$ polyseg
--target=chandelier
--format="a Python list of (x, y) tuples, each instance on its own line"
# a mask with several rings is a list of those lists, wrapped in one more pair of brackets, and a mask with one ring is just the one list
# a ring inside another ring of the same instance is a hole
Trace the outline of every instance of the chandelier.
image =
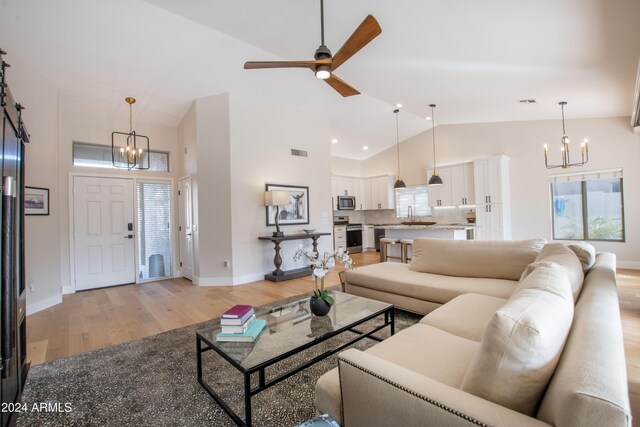
[(136, 102), (136, 98), (128, 97), (124, 100), (129, 104), (130, 116), (130, 128), (128, 133), (114, 131), (111, 138), (112, 140), (111, 148), (112, 152), (112, 163), (114, 167), (131, 170), (146, 170), (150, 168), (149, 147), (149, 137), (137, 134), (133, 129), (132, 124), (132, 105)]
[(558, 103), (560, 104), (562, 111), (562, 119), (563, 135), (561, 139), (562, 146), (561, 147), (561, 156), (562, 164), (552, 165), (548, 164), (548, 145), (544, 143), (544, 155), (545, 165), (547, 169), (560, 168), (568, 168), (574, 166), (582, 166), (588, 162), (589, 153), (588, 146), (588, 139), (584, 138), (583, 142), (580, 144), (581, 148), (581, 158), (580, 162), (571, 163), (569, 144), (570, 142), (569, 138), (566, 134), (564, 112), (564, 106), (568, 103), (564, 101)]

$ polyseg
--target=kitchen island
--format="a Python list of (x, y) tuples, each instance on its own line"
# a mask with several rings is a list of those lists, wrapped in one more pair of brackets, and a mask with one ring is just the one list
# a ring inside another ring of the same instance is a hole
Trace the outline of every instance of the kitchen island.
[[(373, 228), (378, 230), (383, 229), (387, 238), (404, 239), (414, 239), (420, 237), (425, 237), (458, 240), (462, 240), (473, 239), (475, 232), (476, 224), (463, 224), (459, 223), (457, 224), (412, 225), (398, 224), (377, 225)], [(399, 245), (389, 245), (389, 256), (400, 256), (400, 250)], [(411, 249), (409, 249), (408, 258), (412, 257)], [(382, 259), (382, 250), (381, 252), (381, 261)]]

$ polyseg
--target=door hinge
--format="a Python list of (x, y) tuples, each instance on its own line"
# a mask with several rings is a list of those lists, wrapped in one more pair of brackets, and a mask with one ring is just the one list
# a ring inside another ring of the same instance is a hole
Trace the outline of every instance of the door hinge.
[(181, 195), (181, 191), (179, 189), (178, 194), (179, 195)]
[(179, 231), (183, 230), (182, 229), (181, 225), (180, 227), (179, 225)]
[(183, 264), (181, 263), (183, 262), (180, 262), (180, 266), (181, 268)]

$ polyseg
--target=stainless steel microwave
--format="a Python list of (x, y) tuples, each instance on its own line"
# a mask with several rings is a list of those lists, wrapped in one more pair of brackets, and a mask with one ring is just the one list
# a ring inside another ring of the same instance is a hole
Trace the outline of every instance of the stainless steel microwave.
[(337, 209), (340, 210), (354, 210), (356, 207), (356, 203), (355, 196), (337, 196)]

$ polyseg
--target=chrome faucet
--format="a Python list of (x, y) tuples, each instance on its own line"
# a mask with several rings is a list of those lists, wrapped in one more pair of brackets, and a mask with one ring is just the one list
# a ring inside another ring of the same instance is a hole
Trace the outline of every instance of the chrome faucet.
[(408, 208), (408, 219), (412, 222), (414, 221), (413, 214), (413, 209), (411, 205), (409, 205)]

